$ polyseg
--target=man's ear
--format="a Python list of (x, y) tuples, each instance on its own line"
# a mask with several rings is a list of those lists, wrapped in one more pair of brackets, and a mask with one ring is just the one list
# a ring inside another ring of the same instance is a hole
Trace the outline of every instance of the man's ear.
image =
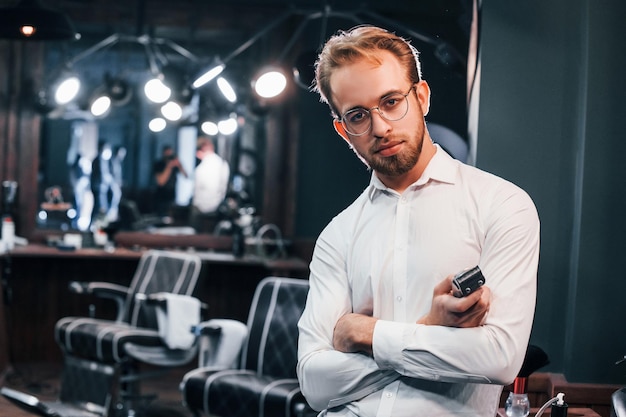
[(416, 89), (417, 97), (425, 117), (428, 114), (430, 105), (430, 88), (428, 84), (425, 80), (421, 80), (420, 82), (416, 84)]
[(343, 125), (339, 120), (335, 119), (333, 121), (333, 125), (337, 133), (346, 141), (350, 144), (351, 144), (349, 137)]

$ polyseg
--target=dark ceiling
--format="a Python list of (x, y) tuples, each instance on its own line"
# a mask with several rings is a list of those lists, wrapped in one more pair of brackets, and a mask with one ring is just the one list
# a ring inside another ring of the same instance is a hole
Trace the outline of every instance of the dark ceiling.
[[(348, 0), (337, 1), (307, 0), (150, 0), (40, 0), (47, 7), (58, 9), (67, 13), (83, 37), (98, 39), (116, 33), (135, 35), (149, 34), (174, 40), (190, 49), (211, 47), (226, 50), (242, 43), (285, 12), (292, 11), (294, 15), (284, 22), (295, 26), (306, 17), (325, 10), (330, 12), (328, 19), (312, 19), (307, 25), (307, 30), (316, 32), (320, 37), (323, 23), (328, 32), (340, 28), (347, 28), (358, 23), (375, 23), (397, 31), (408, 38), (418, 33), (451, 43), (461, 53), (465, 54), (470, 18), (471, 0), (432, 0), (376, 1)], [(18, 0), (0, 0), (0, 7), (8, 7), (16, 4)]]
[[(214, 65), (215, 61), (235, 56), (228, 64), (229, 75), (245, 95), (246, 87), (261, 64), (280, 62), (296, 66), (298, 61), (309, 72), (306, 84), (310, 85), (315, 52), (323, 41), (336, 31), (364, 23), (380, 25), (412, 40), (425, 59), (435, 57), (438, 63), (426, 65), (431, 72), (425, 76), (432, 81), (432, 71), (440, 71), (443, 85), (439, 90), (456, 88), (456, 79), (465, 78), (472, 0), (398, 0), (393, 2), (376, 0), (182, 0), (39, 0), (45, 6), (66, 13), (82, 37), (78, 42), (51, 42), (49, 50), (58, 54), (49, 56), (51, 68), (62, 68), (59, 62), (80, 57), (111, 35), (123, 35), (129, 38), (149, 37), (153, 39), (167, 39), (193, 54), (197, 59), (188, 60), (173, 50), (162, 48), (161, 52), (167, 55), (162, 62), (169, 62), (176, 66), (183, 66), (189, 80)], [(129, 61), (118, 69), (110, 55), (92, 54), (89, 60), (81, 60), (94, 80), (101, 80), (99, 72), (111, 70), (113, 74), (134, 66)], [(140, 51), (140, 56), (144, 57), (144, 48), (140, 42), (125, 42), (113, 48), (121, 55)], [(18, 0), (0, 0), (0, 7), (9, 7), (17, 4)], [(248, 43), (250, 47), (240, 48)], [(449, 47), (437, 48), (443, 44)]]

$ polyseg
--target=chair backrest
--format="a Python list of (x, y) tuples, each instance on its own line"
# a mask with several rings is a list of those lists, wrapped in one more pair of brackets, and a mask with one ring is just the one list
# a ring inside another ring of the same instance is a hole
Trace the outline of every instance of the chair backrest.
[(249, 336), (243, 350), (241, 368), (257, 371), (257, 373), (278, 378), (296, 378), (298, 328), (297, 324), (304, 308), (309, 287), (307, 280), (291, 278), (269, 277), (264, 279), (258, 284), (253, 298), (248, 319)]
[(621, 388), (613, 393), (611, 397), (611, 412), (610, 417), (626, 417), (626, 388)]
[(161, 292), (188, 295), (192, 295), (198, 279), (201, 268), (201, 260), (198, 255), (180, 252), (157, 250), (149, 250), (142, 255), (131, 283), (125, 305), (124, 321), (134, 326), (158, 329), (155, 308), (140, 301), (137, 295), (148, 295)]

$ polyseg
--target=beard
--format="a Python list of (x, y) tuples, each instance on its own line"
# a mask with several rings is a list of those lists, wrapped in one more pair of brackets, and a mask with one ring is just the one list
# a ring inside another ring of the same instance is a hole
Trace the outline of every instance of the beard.
[[(376, 141), (368, 150), (366, 155), (360, 153), (352, 146), (353, 150), (361, 160), (369, 169), (386, 176), (397, 176), (405, 174), (413, 168), (418, 161), (422, 151), (424, 136), (424, 127), (422, 124), (414, 133), (405, 139), (405, 149), (400, 153), (386, 157), (382, 157), (374, 151), (378, 148), (378, 144), (384, 139), (378, 138)], [(389, 139), (395, 139), (392, 135)]]

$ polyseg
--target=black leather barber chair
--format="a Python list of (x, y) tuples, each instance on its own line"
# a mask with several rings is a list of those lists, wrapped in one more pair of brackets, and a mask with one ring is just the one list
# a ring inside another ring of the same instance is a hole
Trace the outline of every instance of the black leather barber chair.
[(626, 388), (621, 388), (613, 393), (611, 397), (611, 417), (626, 417)]
[(270, 277), (261, 281), (257, 286), (249, 313), (247, 325), (231, 320), (210, 320), (201, 324), (199, 332), (204, 340), (200, 350), (200, 367), (186, 374), (181, 385), (185, 405), (196, 416), (204, 415), (230, 417), (279, 416), (302, 416), (317, 415), (307, 404), (300, 390), (296, 375), (298, 329), (297, 324), (304, 308), (308, 290), (308, 281), (299, 279)]
[[(86, 317), (67, 317), (59, 320), (55, 327), (55, 337), (64, 355), (63, 370), (59, 400), (55, 402), (43, 403), (33, 397), (8, 389), (2, 389), (2, 393), (6, 398), (36, 414), (44, 416), (80, 417), (125, 416), (141, 415), (141, 406), (147, 398), (140, 393), (140, 381), (145, 378), (158, 376), (169, 369), (187, 364), (197, 356), (197, 339), (188, 330), (200, 321), (201, 303), (192, 296), (201, 268), (201, 261), (199, 256), (185, 253), (153, 250), (143, 253), (129, 288), (114, 284), (93, 282), (71, 284), (69, 288), (78, 293), (90, 294), (115, 300), (118, 306), (117, 320), (108, 320)], [(176, 326), (167, 326), (170, 319), (175, 320)]]

